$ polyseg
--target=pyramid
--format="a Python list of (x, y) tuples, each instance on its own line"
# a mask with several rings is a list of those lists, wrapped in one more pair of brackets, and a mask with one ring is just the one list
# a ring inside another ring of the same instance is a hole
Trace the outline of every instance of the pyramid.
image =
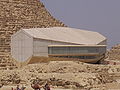
[(116, 60), (120, 61), (120, 44), (118, 44), (114, 46), (108, 51), (108, 56), (109, 60)]
[(59, 27), (64, 27), (65, 25), (61, 22), (58, 20), (57, 20), (52, 16), (51, 15), (46, 9), (44, 5), (38, 0), (0, 0), (0, 53), (5, 54), (0, 57), (0, 61), (2, 61), (3, 60), (5, 56), (3, 56), (7, 54), (5, 53), (9, 53), (10, 55), (10, 43), (11, 39), (10, 41), (11, 35), (12, 35), (18, 31), (22, 28), (42, 28), (58, 26)]

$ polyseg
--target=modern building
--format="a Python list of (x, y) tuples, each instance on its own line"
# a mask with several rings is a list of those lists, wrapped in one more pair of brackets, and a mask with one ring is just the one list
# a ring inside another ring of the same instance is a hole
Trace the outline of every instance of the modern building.
[(71, 28), (65, 27), (53, 27), (49, 28), (37, 28), (27, 29), (23, 29), (14, 34), (11, 38), (11, 53), (13, 58), (19, 61), (25, 61), (33, 57), (55, 57), (72, 58), (77, 58), (82, 61), (87, 62), (95, 62), (100, 60), (105, 57), (104, 56), (106, 51), (106, 37), (97, 32), (90, 31), (78, 29)]

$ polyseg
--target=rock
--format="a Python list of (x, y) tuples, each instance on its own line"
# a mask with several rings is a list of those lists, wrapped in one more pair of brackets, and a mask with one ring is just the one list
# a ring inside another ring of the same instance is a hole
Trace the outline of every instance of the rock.
[(3, 84), (0, 84), (0, 88), (4, 87), (3, 86)]

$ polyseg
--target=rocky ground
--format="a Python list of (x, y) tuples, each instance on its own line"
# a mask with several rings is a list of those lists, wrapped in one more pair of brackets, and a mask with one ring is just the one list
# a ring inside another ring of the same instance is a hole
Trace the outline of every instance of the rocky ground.
[[(53, 86), (60, 88), (62, 87), (63, 88), (82, 89), (89, 90), (95, 88), (97, 88), (101, 90), (105, 88), (120, 88), (119, 86), (120, 79), (120, 66), (118, 65), (99, 65), (87, 64), (75, 61), (76, 62), (70, 61), (53, 61), (46, 63), (30, 64), (21, 68), (12, 70), (1, 70), (0, 73), (0, 82), (4, 84), (5, 85), (17, 85), (17, 84), (21, 85), (23, 84), (27, 86), (36, 81), (43, 85), (47, 82), (48, 82)], [(115, 87), (110, 87), (112, 83)], [(116, 86), (117, 84), (118, 86)]]

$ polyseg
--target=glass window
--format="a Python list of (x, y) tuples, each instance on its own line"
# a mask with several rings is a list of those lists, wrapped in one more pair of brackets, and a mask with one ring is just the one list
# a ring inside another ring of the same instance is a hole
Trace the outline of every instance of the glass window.
[(87, 53), (105, 53), (106, 49), (105, 47), (50, 47), (48, 48), (49, 52), (48, 50), (49, 54), (74, 54)]

